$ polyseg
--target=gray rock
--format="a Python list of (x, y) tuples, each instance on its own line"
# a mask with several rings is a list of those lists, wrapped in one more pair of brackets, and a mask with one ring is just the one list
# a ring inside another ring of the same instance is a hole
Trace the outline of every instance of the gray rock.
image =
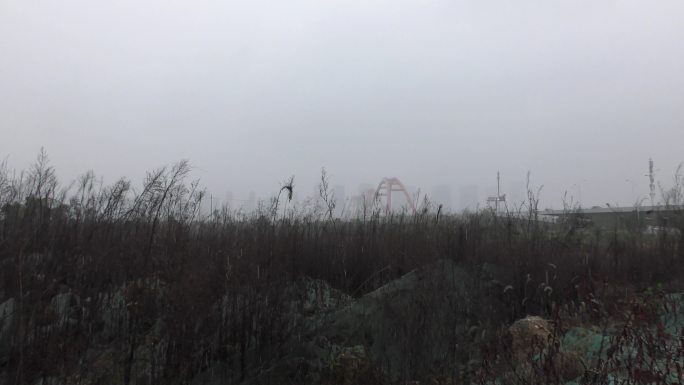
[(47, 308), (50, 311), (57, 316), (55, 327), (64, 327), (71, 323), (75, 322), (74, 307), (80, 303), (79, 297), (70, 292), (58, 294), (52, 298)]
[(673, 293), (675, 294), (670, 294), (665, 297), (665, 305), (667, 309), (661, 316), (661, 320), (665, 328), (665, 332), (666, 332), (672, 335), (681, 337), (682, 330), (684, 330), (684, 293)]
[(606, 359), (608, 349), (611, 343), (611, 337), (599, 333), (589, 328), (577, 327), (573, 327), (564, 334), (561, 341), (564, 351), (572, 353), (581, 358), (587, 367), (592, 368), (598, 366), (598, 358)]
[(10, 352), (12, 344), (11, 341), (14, 335), (16, 327), (16, 299), (11, 298), (0, 304), (0, 362), (5, 360)]
[(470, 310), (466, 299), (468, 288), (475, 279), (464, 269), (446, 259), (418, 270), (413, 271), (364, 296), (349, 306), (332, 314), (327, 322), (322, 328), (321, 333), (334, 343), (342, 347), (363, 346), (374, 363), (380, 366), (394, 378), (413, 379), (422, 374), (452, 367), (457, 360), (458, 344), (467, 337), (466, 316)]

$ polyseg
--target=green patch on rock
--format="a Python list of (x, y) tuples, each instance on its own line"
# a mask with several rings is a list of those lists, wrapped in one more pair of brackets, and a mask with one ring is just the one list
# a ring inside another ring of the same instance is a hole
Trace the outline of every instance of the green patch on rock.
[(562, 341), (563, 350), (567, 352), (572, 353), (583, 359), (586, 364), (592, 366), (599, 357), (605, 358), (607, 349), (610, 344), (610, 337), (601, 334), (588, 328), (578, 327), (574, 327), (564, 334)]
[(666, 309), (660, 318), (663, 324), (665, 332), (674, 336), (680, 336), (684, 327), (684, 293), (673, 293), (665, 296), (665, 302), (664, 304)]

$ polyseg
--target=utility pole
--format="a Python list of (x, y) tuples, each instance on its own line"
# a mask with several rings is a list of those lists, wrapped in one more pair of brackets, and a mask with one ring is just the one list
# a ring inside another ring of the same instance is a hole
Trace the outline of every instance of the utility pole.
[(649, 186), (650, 192), (649, 194), (651, 202), (651, 206), (655, 206), (655, 179), (654, 164), (652, 158), (649, 158), (649, 172), (647, 175), (649, 178), (650, 183)]
[[(500, 192), (500, 173), (497, 169), (497, 198), (501, 197)], [(498, 206), (499, 198), (496, 202), (496, 210), (498, 213)]]
[(497, 195), (494, 197), (488, 197), (487, 200), (488, 203), (494, 202), (495, 209), (495, 213), (499, 211), (499, 202), (505, 202), (506, 200), (505, 194), (502, 196), (500, 192), (500, 173), (501, 172), (497, 171)]

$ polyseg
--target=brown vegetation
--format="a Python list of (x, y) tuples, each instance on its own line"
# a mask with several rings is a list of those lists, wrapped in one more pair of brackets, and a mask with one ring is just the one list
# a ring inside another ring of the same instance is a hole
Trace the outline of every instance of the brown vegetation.
[[(204, 193), (197, 182), (187, 181), (191, 169), (187, 162), (149, 172), (139, 190), (125, 178), (105, 187), (89, 172), (67, 189), (60, 185), (44, 153), (28, 172), (16, 174), (3, 164), (0, 170), (0, 313), (0, 347), (0, 382), (9, 384), (62, 383), (184, 384), (195, 380), (209, 369), (222, 371), (230, 383), (240, 383), (292, 353), (292, 336), (305, 329), (301, 320), (292, 317), (291, 286), (305, 278), (327, 283), (332, 289), (359, 298), (413, 270), (440, 260), (450, 260), (473, 275), (466, 292), (445, 290), (444, 298), (434, 295), (415, 299), (425, 314), (449, 303), (468, 333), (434, 335), (422, 325), (422, 318), (398, 320), (396, 337), (421, 344), (411, 349), (423, 349), (431, 339), (444, 339), (455, 351), (442, 362), (422, 362), (420, 357), (404, 353), (401, 376), (389, 376), (381, 361), (353, 348), (338, 352), (329, 369), (318, 378), (326, 383), (403, 382), (443, 378), (487, 382), (492, 376), (506, 347), (497, 336), (516, 320), (533, 314), (561, 323), (602, 325), (630, 310), (626, 318), (637, 317), (652, 301), (635, 308), (645, 290), (660, 285), (659, 294), (675, 288), (684, 269), (683, 220), (670, 218), (670, 225), (680, 228), (679, 234), (645, 235), (638, 229), (580, 229), (573, 223), (549, 224), (535, 221), (534, 198), (515, 215), (499, 216), (487, 211), (457, 215), (437, 215), (427, 206), (416, 215), (382, 215), (377, 209), (363, 219), (334, 219), (328, 201), (325, 209), (278, 210), (278, 203), (247, 214), (223, 208), (203, 216), (198, 212)], [(634, 326), (624, 331), (613, 352), (631, 341), (658, 341), (659, 336)], [(307, 374), (303, 365), (300, 373), (279, 383), (299, 383)], [(604, 362), (595, 375), (606, 375)], [(473, 369), (470, 356), (479, 359)]]

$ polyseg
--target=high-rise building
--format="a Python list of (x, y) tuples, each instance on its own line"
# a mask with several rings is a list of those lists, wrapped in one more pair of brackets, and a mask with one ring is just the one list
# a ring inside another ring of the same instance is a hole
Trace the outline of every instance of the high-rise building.
[(515, 181), (510, 183), (509, 187), (509, 191), (507, 191), (507, 203), (511, 209), (516, 209), (520, 207), (523, 203), (527, 201), (527, 193), (526, 186), (525, 182), (521, 181)]
[(477, 185), (466, 185), (459, 188), (459, 198), (460, 205), (459, 209), (464, 210), (468, 210), (473, 211), (477, 209), (479, 205), (479, 190)]
[(358, 189), (357, 191), (358, 195), (363, 195), (368, 194), (369, 191), (373, 191), (374, 194), (375, 190), (375, 189), (373, 185), (366, 183), (361, 183), (360, 185), (359, 183)]
[(421, 193), (419, 188), (413, 185), (405, 185), (406, 190), (406, 194), (398, 190), (392, 191), (392, 211), (397, 212), (411, 212), (412, 206), (409, 201), (413, 202), (413, 207), (417, 208), (422, 204), (420, 193)]
[(442, 210), (448, 211), (452, 209), (452, 193), (451, 186), (447, 185), (438, 185), (433, 187), (432, 194), (430, 198), (433, 204), (436, 206), (442, 205)]
[(345, 208), (346, 201), (345, 188), (342, 184), (333, 186), (333, 190), (335, 201), (335, 210), (334, 215), (338, 217), (342, 215)]
[(221, 204), (231, 208), (233, 207), (233, 195), (232, 191), (226, 191), (224, 202)]
[(373, 203), (375, 191), (373, 185), (367, 183), (363, 183), (358, 185), (357, 191), (356, 195), (355, 195), (348, 200), (348, 205), (347, 212), (353, 217), (362, 215), (373, 207)]
[(254, 211), (257, 207), (257, 200), (256, 195), (254, 191), (250, 191), (248, 200), (246, 203), (245, 207), (245, 211), (250, 213)]

